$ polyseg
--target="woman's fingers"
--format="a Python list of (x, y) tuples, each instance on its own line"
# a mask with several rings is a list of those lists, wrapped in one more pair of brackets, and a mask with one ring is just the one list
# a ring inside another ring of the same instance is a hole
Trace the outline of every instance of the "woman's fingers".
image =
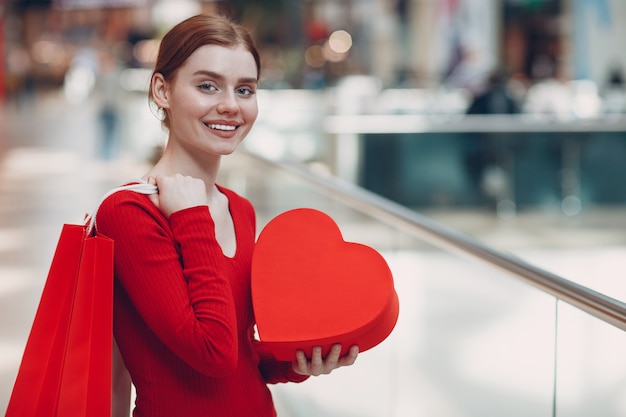
[(149, 177), (148, 182), (158, 187), (159, 193), (151, 196), (152, 201), (168, 217), (173, 213), (180, 210), (196, 206), (208, 205), (206, 187), (204, 181), (196, 178), (179, 174), (170, 176), (158, 175), (155, 177)]
[(308, 359), (303, 351), (296, 351), (296, 360), (292, 363), (292, 367), (295, 372), (302, 375), (306, 375), (317, 376), (330, 373), (337, 368), (344, 366), (350, 366), (355, 362), (359, 352), (358, 346), (352, 346), (346, 355), (340, 356), (342, 348), (340, 344), (334, 344), (326, 357), (322, 357), (322, 347), (314, 347), (312, 350), (311, 360)]
[(344, 357), (339, 358), (338, 367), (345, 366), (349, 366), (354, 364), (357, 358), (359, 353), (359, 348), (355, 345), (350, 348), (350, 349), (347, 355), (342, 356)]
[(312, 357), (310, 363), (310, 375), (317, 376), (324, 373), (325, 369), (325, 365), (324, 361), (322, 357), (322, 347), (314, 347), (312, 351)]

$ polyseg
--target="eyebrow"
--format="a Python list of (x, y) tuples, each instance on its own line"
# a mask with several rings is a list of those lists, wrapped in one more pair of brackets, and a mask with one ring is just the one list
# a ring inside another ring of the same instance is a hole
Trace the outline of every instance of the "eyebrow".
[[(198, 75), (202, 75), (222, 80), (226, 78), (222, 75), (218, 73), (212, 71), (206, 70), (199, 70), (193, 73), (194, 76)], [(256, 78), (250, 77), (248, 78), (241, 78), (237, 81), (240, 83), (258, 83), (258, 79)]]

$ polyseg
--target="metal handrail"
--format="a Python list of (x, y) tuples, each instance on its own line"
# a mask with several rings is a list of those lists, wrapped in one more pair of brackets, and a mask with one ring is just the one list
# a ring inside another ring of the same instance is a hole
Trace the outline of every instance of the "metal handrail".
[(447, 227), (403, 206), (355, 185), (334, 177), (322, 175), (310, 169), (304, 164), (294, 161), (275, 161), (249, 151), (240, 149), (240, 151), (260, 162), (295, 174), (327, 194), (351, 207), (383, 222), (406, 231), (439, 247), (446, 248), (462, 255), (468, 255), (501, 269), (515, 276), (549, 294), (618, 328), (626, 331), (626, 303), (618, 300), (530, 264), (519, 258), (496, 250), (475, 239)]

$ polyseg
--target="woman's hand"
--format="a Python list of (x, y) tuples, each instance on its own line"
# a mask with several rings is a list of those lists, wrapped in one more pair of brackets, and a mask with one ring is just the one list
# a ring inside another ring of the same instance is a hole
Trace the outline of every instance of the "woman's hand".
[(206, 187), (203, 180), (179, 174), (171, 176), (158, 175), (155, 177), (148, 177), (148, 183), (158, 186), (158, 194), (154, 194), (150, 196), (153, 203), (168, 217), (173, 213), (184, 209), (197, 206), (208, 205)]
[(314, 347), (312, 351), (312, 357), (309, 361), (304, 352), (300, 351), (296, 351), (296, 360), (292, 362), (292, 367), (295, 372), (301, 375), (308, 375), (317, 376), (331, 373), (333, 370), (343, 366), (350, 366), (356, 361), (359, 351), (358, 346), (352, 346), (347, 354), (341, 357), (339, 356), (342, 348), (340, 344), (334, 344), (331, 348), (327, 356), (322, 358), (322, 347)]

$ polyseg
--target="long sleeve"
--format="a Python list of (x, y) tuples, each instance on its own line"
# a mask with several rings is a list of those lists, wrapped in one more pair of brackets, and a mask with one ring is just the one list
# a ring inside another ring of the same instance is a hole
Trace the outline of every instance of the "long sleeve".
[(266, 382), (270, 384), (293, 382), (302, 382), (308, 379), (310, 376), (300, 375), (293, 371), (291, 362), (277, 361), (269, 351), (264, 346), (262, 342), (255, 341), (254, 345), (257, 353), (260, 359), (259, 368)]
[(206, 206), (195, 207), (173, 213), (168, 221), (146, 197), (122, 192), (109, 198), (103, 205), (98, 216), (98, 230), (115, 241), (116, 276), (141, 317), (156, 336), (179, 357), (199, 372), (211, 375), (219, 375), (232, 371), (237, 361), (237, 329), (235, 309), (229, 280), (221, 274), (224, 256), (214, 236), (213, 222)]

